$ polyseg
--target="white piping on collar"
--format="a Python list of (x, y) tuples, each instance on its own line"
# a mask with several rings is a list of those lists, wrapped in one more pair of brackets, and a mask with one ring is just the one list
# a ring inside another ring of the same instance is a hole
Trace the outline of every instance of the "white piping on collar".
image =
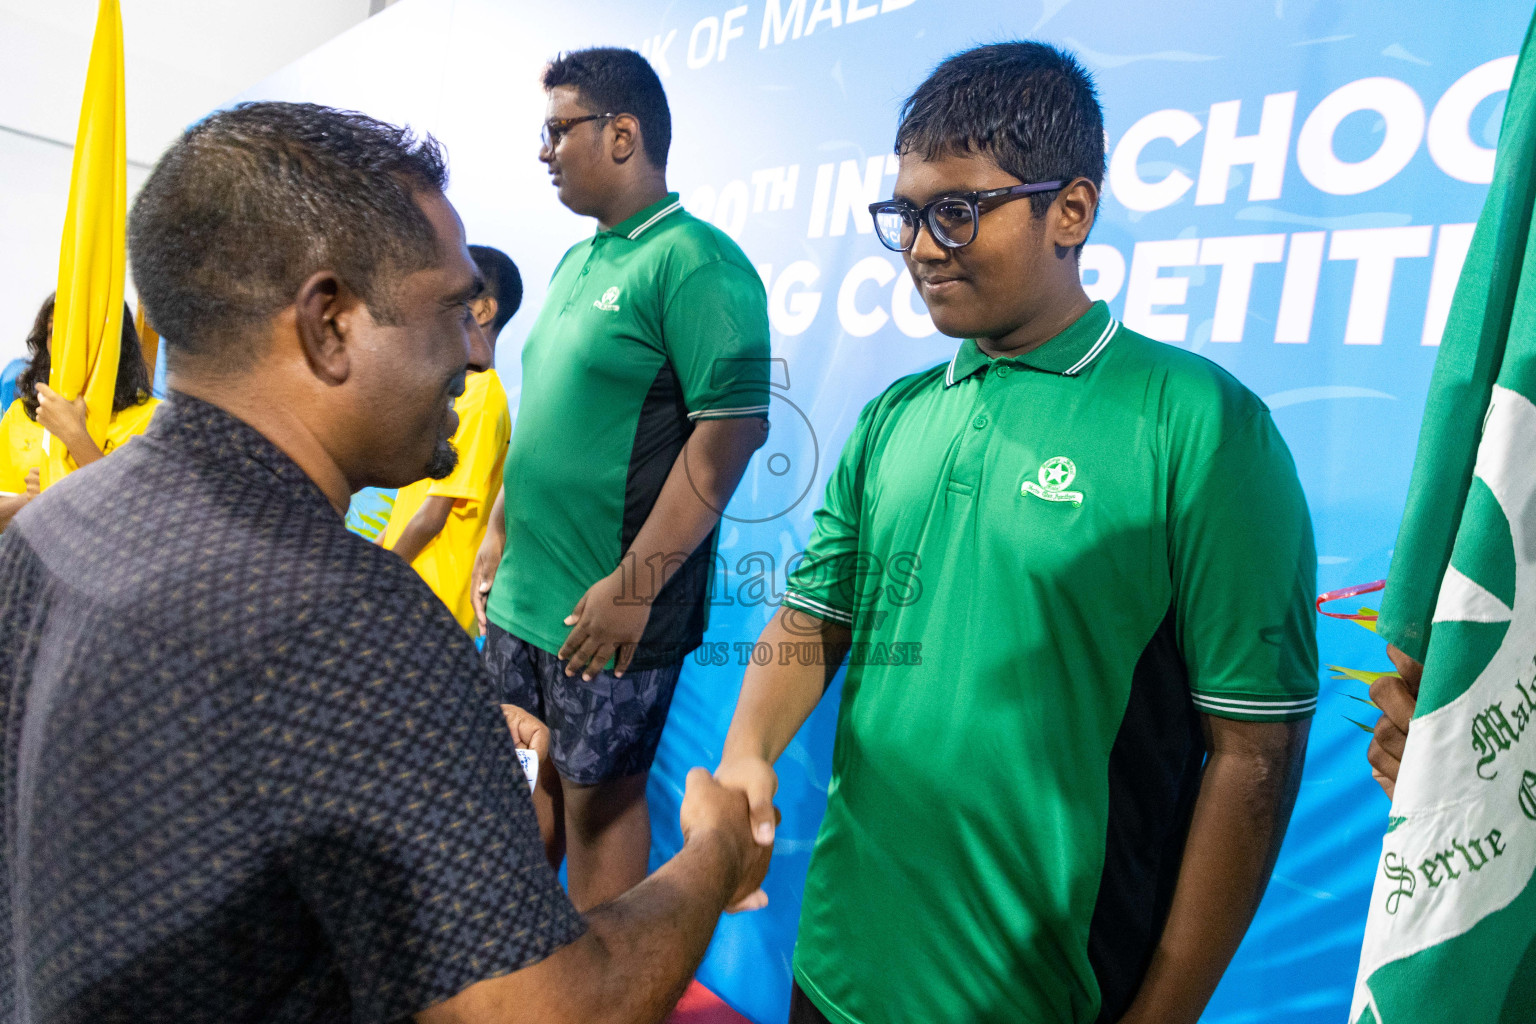
[[(1076, 376), (1099, 356), (1120, 327), (1120, 322), (1112, 318), (1109, 322), (1091, 348), (1078, 362), (1060, 374), (1064, 376)], [(946, 372), (945, 379), (946, 387), (952, 386), (956, 383), (954, 374), (959, 354), (963, 347), (963, 342), (953, 356)]]
[(644, 232), (660, 220), (681, 208), (680, 199), (675, 201), (656, 213), (632, 230), (626, 237), (630, 240), (635, 240)]
[(1074, 376), (1078, 374), (1097, 358), (1117, 331), (1120, 325), (1119, 321), (1112, 318), (1109, 323), (1089, 351), (1075, 364), (1063, 372), (1063, 376)]

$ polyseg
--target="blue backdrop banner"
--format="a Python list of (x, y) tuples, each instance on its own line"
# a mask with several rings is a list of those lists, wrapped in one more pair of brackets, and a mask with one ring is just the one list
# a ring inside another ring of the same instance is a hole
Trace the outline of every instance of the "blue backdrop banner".
[[(875, 241), (864, 206), (890, 194), (896, 165), (891, 149), (899, 103), (942, 56), (978, 42), (1033, 36), (1072, 48), (1096, 75), (1106, 116), (1110, 170), (1099, 220), (1083, 256), (1084, 283), (1133, 329), (1215, 359), (1267, 401), (1295, 456), (1316, 524), (1320, 585), (1326, 590), (1385, 576), (1407, 485), (1425, 392), (1455, 282), (1490, 179), (1500, 114), (1531, 5), (1513, 0), (1466, 3), (1293, 0), (1135, 4), (1105, 0), (687, 0), (646, 4), (628, 0), (404, 0), (241, 97), (309, 100), (349, 107), (437, 134), (451, 153), (452, 196), (474, 242), (500, 246), (523, 268), (528, 306), (502, 335), (498, 363), (516, 414), (519, 346), (559, 255), (593, 227), (560, 207), (537, 156), (543, 62), (561, 49), (603, 44), (640, 48), (664, 77), (675, 121), (669, 176), (689, 210), (730, 232), (758, 267), (768, 291), (775, 361), (771, 440), (756, 456), (722, 527), (709, 638), (683, 676), (651, 785), (657, 863), (679, 846), (676, 813), (687, 768), (715, 764), (746, 663), (773, 654), (752, 643), (783, 595), (785, 566), (804, 546), (826, 477), (862, 406), (896, 377), (949, 359), (957, 342), (936, 334), (898, 258)], [(1267, 897), (1205, 1020), (1218, 1023), (1338, 1021), (1346, 1016), (1387, 802), (1369, 778), (1360, 679), (1326, 668), (1301, 797)], [(760, 1023), (784, 1020), (800, 891), (827, 793), (836, 687), (780, 761), (782, 822), (764, 911), (722, 922), (700, 979)], [(1323, 662), (1362, 673), (1389, 669), (1378, 639), (1352, 622), (1321, 622)]]

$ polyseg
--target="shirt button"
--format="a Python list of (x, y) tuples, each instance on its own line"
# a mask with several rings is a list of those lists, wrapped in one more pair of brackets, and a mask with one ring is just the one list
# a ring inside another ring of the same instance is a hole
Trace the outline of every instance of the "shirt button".
[(984, 414), (980, 414), (974, 419), (973, 424), (974, 428), (980, 430), (985, 428), (988, 423), (988, 417)]
[(581, 275), (584, 276), (588, 274), (590, 267), (588, 266), (584, 266), (581, 272)]
[(998, 377), (1006, 377), (1011, 369), (1006, 366), (998, 366), (996, 370)]

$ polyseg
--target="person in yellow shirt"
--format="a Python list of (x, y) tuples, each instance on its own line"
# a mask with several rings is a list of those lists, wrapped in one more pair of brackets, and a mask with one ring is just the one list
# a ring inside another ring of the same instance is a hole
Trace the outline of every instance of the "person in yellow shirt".
[(43, 454), (42, 443), (45, 429), (59, 443), (63, 443), (76, 467), (87, 465), (116, 450), (133, 437), (144, 432), (159, 401), (150, 396), (150, 380), (131, 313), (125, 303), (113, 413), (103, 447), (98, 447), (86, 429), (84, 398), (71, 403), (48, 387), (55, 296), (50, 295), (40, 308), (26, 343), (32, 362), (17, 380), (17, 397), (0, 419), (0, 532), (38, 492), (38, 480)]
[[(470, 588), (473, 565), (501, 484), (503, 464), (510, 436), (510, 418), (506, 395), (494, 368), (468, 373), (464, 392), (454, 403), (460, 421), (451, 441), (459, 457), (453, 473), (441, 480), (424, 479), (400, 489), (380, 544), (407, 559), (471, 635), (478, 635)], [(498, 335), (521, 304), (522, 284), (518, 269), (508, 256), (493, 248), (475, 245), (468, 247), (486, 285), (472, 304), (476, 322), (485, 333), (493, 352)]]

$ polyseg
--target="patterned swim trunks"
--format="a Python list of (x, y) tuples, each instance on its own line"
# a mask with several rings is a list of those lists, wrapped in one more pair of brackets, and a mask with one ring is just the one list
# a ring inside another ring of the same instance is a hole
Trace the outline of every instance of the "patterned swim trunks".
[(562, 778), (577, 785), (590, 785), (648, 772), (656, 753), (683, 663), (626, 672), (622, 679), (606, 669), (587, 682), (578, 674), (568, 678), (564, 671), (565, 662), (488, 622), (484, 661), (502, 702), (518, 706), (543, 720), (551, 730), (551, 759)]

